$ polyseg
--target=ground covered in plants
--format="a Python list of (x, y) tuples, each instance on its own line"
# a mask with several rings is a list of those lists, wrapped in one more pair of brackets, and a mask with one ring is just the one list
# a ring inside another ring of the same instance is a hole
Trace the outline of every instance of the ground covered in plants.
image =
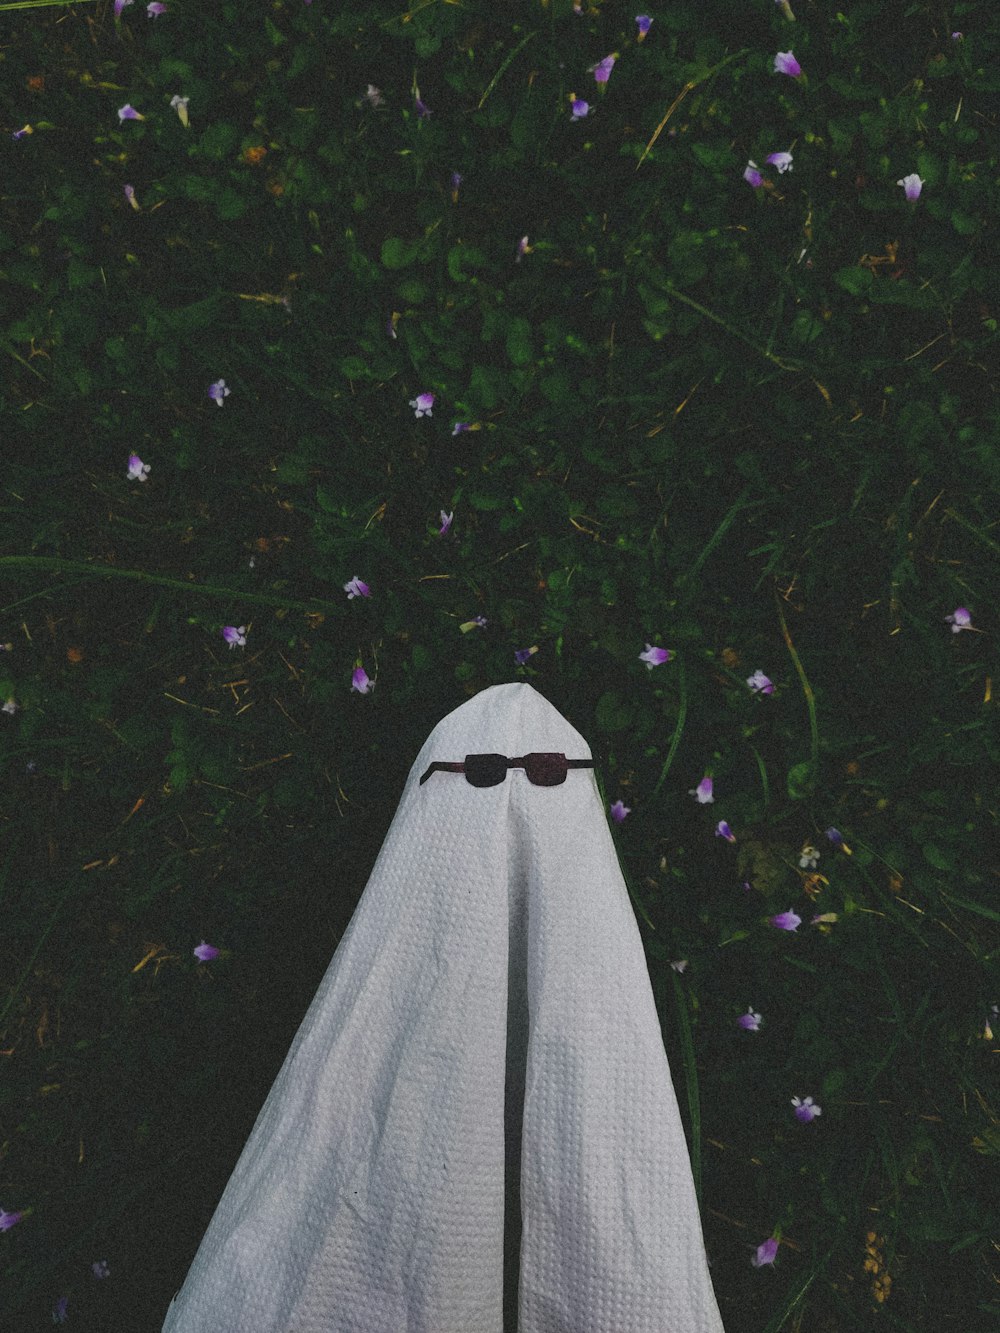
[(816, 0), (677, 0), (645, 10), (606, 0), (216, 3), (0, 6), (0, 359), (0, 1326), (155, 1333), (184, 1275), (254, 1120), (366, 882), (415, 754), (436, 720), (485, 685), (528, 679), (588, 738), (643, 941), (691, 1153), (713, 1281), (727, 1331), (975, 1330), (996, 1327), (997, 1255), (997, 727), (1000, 446), (997, 394), (998, 24), (987, 2), (828, 5)]

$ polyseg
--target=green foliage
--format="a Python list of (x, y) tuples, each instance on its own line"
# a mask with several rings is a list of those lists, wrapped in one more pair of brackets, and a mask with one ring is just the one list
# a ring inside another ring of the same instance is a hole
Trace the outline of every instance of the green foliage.
[[(232, 1162), (364, 886), (414, 755), (435, 722), (478, 688), (528, 679), (589, 739), (606, 799), (631, 811), (611, 827), (644, 941), (689, 1143), (726, 1328), (816, 1327), (979, 1328), (992, 1308), (996, 1203), (981, 1167), (998, 1153), (984, 1030), (997, 987), (996, 827), (1000, 419), (995, 397), (998, 29), (986, 0), (892, 15), (874, 0), (841, 9), (757, 0), (663, 6), (641, 44), (629, 10), (566, 0), (337, 6), (277, 0), (265, 10), (230, 1), (87, 17), (84, 5), (6, 13), (1, 55), (11, 128), (0, 213), (3, 480), (0, 609), (0, 755), (8, 801), (0, 857), (5, 989), (0, 1030), (12, 1090), (3, 1207), (39, 1210), (8, 1233), (7, 1283), (26, 1328), (56, 1285), (78, 1290), (81, 1253), (147, 1253), (178, 1237), (161, 1277), (129, 1257), (113, 1268), (123, 1306), (156, 1327), (204, 1220), (185, 1207), (191, 1179), (214, 1198), (213, 1162)], [(772, 1282), (748, 1261), (754, 1244), (784, 1235)], [(867, 1232), (877, 1232), (889, 1293), (863, 1268)], [(789, 1102), (808, 1092), (825, 1108), (817, 1123), (799, 1126)], [(773, 72), (774, 53), (793, 49), (805, 80)], [(359, 659), (379, 687), (364, 697), (349, 687)], [(588, 70), (612, 50), (619, 57), (603, 90)], [(71, 1089), (87, 1077), (107, 1101), (84, 1106)], [(227, 951), (208, 965), (191, 954), (203, 937)], [(974, 627), (954, 634), (944, 617), (968, 606)], [(639, 656), (651, 642), (672, 652), (650, 671)], [(758, 1034), (736, 1027), (748, 1005), (764, 1016)], [(44, 1247), (14, 1245), (45, 1217)], [(418, 421), (409, 401), (429, 390), (434, 412)], [(912, 203), (896, 182), (914, 172), (924, 184)], [(132, 452), (151, 468), (144, 482), (126, 478)], [(769, 919), (792, 908), (802, 925), (786, 933)], [(220, 410), (207, 393), (220, 377), (232, 391)], [(245, 647), (222, 639), (228, 626), (247, 626)], [(712, 805), (689, 794), (710, 772)], [(169, 101), (188, 96), (188, 128)], [(355, 575), (373, 595), (347, 599)], [(775, 691), (750, 692), (758, 668)], [(574, 122), (570, 93), (592, 109)], [(790, 172), (765, 159), (791, 150)]]

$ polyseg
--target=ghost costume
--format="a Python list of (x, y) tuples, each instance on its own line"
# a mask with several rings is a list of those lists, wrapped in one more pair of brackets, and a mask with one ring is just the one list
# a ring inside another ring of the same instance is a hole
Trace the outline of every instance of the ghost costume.
[(514, 682), (484, 689), (438, 722), (418, 755), (367, 885), (251, 1131), (182, 1286), (169, 1307), (162, 1333), (724, 1333), (708, 1269), (688, 1153), (639, 935), (592, 767), (569, 770), (559, 785), (535, 785), (523, 767), (509, 768), (496, 786), (473, 786), (460, 771), (427, 771), (433, 762), (461, 762), (469, 755), (593, 757), (584, 739), (532, 685)]

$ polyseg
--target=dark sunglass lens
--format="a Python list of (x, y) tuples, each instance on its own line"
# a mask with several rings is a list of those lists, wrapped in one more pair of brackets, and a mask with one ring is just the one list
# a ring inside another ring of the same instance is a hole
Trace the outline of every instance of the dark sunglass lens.
[(566, 781), (567, 769), (565, 757), (562, 753), (535, 753), (526, 757), (526, 772), (531, 782), (537, 785), (558, 785)]
[(504, 779), (506, 772), (506, 762), (504, 756), (493, 754), (467, 755), (465, 759), (465, 775), (468, 782), (472, 785), (479, 787), (496, 785)]

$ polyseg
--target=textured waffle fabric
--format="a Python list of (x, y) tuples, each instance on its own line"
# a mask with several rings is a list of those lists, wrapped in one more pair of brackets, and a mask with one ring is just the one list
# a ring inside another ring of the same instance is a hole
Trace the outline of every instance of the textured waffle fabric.
[(571, 770), (558, 787), (535, 786), (516, 768), (497, 787), (475, 788), (459, 773), (437, 771), (421, 786), (419, 778), (433, 760), (462, 761), (467, 753), (561, 751), (569, 758), (593, 757), (581, 735), (528, 683), (487, 687), (441, 720), (417, 756), (367, 885), (249, 1136), (162, 1329), (172, 1333), (723, 1333), (707, 1263), (687, 1149), (637, 927), (592, 769)]

